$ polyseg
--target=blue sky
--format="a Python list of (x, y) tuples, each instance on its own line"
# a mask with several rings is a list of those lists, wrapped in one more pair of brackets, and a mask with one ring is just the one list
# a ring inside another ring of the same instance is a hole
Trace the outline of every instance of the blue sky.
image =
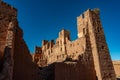
[(78, 16), (89, 8), (93, 9), (94, 8), (99, 8), (101, 11), (100, 15), (106, 38), (107, 42), (110, 52), (111, 56), (113, 60), (120, 60), (120, 20), (120, 0), (4, 0), (4, 2), (6, 2), (18, 9), (18, 19), (20, 27), (23, 29), (24, 33), (24, 38), (32, 54), (34, 52), (35, 46), (41, 46), (41, 43), (43, 39), (48, 40), (55, 39), (58, 37), (58, 33), (61, 29), (65, 28), (64, 29), (70, 30), (71, 34), (71, 39), (74, 40), (77, 38), (77, 26), (76, 17)]

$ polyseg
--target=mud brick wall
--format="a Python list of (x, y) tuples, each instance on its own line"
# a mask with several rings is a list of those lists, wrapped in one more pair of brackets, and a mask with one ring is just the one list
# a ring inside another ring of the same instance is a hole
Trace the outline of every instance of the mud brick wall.
[[(5, 80), (38, 80), (38, 70), (37, 65), (32, 62), (32, 57), (25, 42), (23, 38), (23, 32), (21, 28), (19, 27), (17, 19), (17, 10), (9, 5), (1, 1), (0, 2), (0, 78), (1, 78)], [(9, 73), (10, 71), (10, 75)], [(10, 65), (7, 65), (8, 64)]]
[(93, 75), (93, 70), (88, 69), (86, 66), (80, 63), (74, 62), (66, 62), (64, 63), (57, 63), (55, 66), (55, 80), (96, 80), (95, 72)]
[(16, 13), (17, 15), (16, 9), (15, 9), (7, 4), (3, 2), (0, 1), (0, 69), (2, 69), (2, 67), (1, 67), (3, 63), (4, 50), (5, 50), (6, 45), (6, 41), (8, 30), (9, 23), (12, 21), (14, 22), (16, 19)]
[(38, 70), (36, 65), (32, 62), (32, 56), (31, 56), (27, 46), (23, 38), (22, 39), (23, 35), (22, 30), (18, 27), (16, 30), (15, 38), (14, 49), (14, 56), (13, 60), (14, 58), (14, 63), (13, 76), (13, 80), (36, 80), (38, 77), (37, 72), (40, 70)]

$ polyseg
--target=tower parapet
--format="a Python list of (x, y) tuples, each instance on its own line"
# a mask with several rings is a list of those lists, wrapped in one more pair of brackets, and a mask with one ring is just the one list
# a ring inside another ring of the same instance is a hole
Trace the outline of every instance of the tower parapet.
[(70, 40), (70, 32), (64, 29), (60, 31), (59, 34), (59, 44), (61, 45), (66, 44), (67, 40)]

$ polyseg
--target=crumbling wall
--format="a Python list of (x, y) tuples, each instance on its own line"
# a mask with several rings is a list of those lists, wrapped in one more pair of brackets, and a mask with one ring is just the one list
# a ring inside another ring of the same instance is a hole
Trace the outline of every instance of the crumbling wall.
[(21, 29), (18, 25), (17, 16), (17, 10), (9, 5), (1, 1), (0, 2), (0, 80), (2, 79), (3, 80), (37, 80), (38, 78), (38, 70), (37, 65), (32, 62), (32, 56), (31, 56), (27, 46), (23, 38), (23, 33)]
[(71, 41), (67, 42), (66, 47), (66, 49), (67, 57), (71, 58), (75, 60), (78, 60), (78, 56), (84, 53), (85, 45), (85, 37), (83, 37), (74, 41)]
[(6, 37), (7, 38), (8, 31), (8, 27), (11, 21), (13, 20), (13, 22), (16, 16), (16, 9), (15, 9), (7, 4), (1, 1), (0, 2), (0, 72), (2, 68), (1, 66), (3, 65), (3, 58), (6, 45), (7, 41)]
[(9, 5), (5, 3), (0, 1), (0, 80), (8, 80), (6, 79), (12, 80), (13, 72), (13, 67), (14, 63), (13, 56), (13, 52), (14, 46), (13, 48), (14, 33), (14, 28), (15, 28), (12, 24), (16, 19), (16, 9), (15, 9)]
[(19, 27), (17, 28), (16, 29), (15, 39), (14, 48), (14, 58), (13, 56), (14, 62), (13, 76), (13, 80), (34, 80), (35, 79), (36, 80), (38, 77), (37, 73), (38, 71), (37, 67), (32, 61), (32, 56), (31, 56), (27, 46), (24, 40), (23, 39), (23, 35), (22, 31)]
[(83, 51), (84, 51), (84, 53), (79, 55), (78, 57), (78, 61), (74, 62), (71, 61), (67, 62), (69, 61), (61, 63), (57, 63), (55, 66), (55, 80), (97, 80), (96, 72), (95, 70), (93, 58), (91, 45), (90, 44), (90, 39), (88, 31), (88, 29), (86, 29), (86, 34), (84, 34), (84, 42), (83, 40), (84, 44), (84, 48), (85, 47)]

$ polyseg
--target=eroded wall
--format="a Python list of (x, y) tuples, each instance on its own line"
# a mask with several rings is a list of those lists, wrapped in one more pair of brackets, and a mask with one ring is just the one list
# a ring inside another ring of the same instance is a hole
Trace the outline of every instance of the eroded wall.
[[(8, 30), (9, 25), (12, 20), (14, 23), (16, 16), (16, 9), (13, 8), (5, 3), (4, 3), (0, 1), (0, 66), (1, 66), (3, 61), (4, 51), (7, 44), (7, 36), (9, 31)], [(0, 68), (1, 69), (3, 68), (0, 67)]]
[(23, 38), (23, 32), (21, 28), (19, 27), (17, 19), (17, 10), (4, 2), (0, 1), (0, 79), (3, 80), (37, 80), (38, 78), (38, 70), (37, 65), (32, 62), (32, 56), (31, 56), (27, 46)]
[(14, 62), (13, 76), (13, 80), (37, 80), (38, 78), (38, 71), (39, 71), (37, 67), (37, 65), (32, 62), (32, 56), (31, 56), (27, 46), (23, 38), (23, 34), (22, 30), (18, 27), (19, 28), (16, 28), (15, 40), (14, 47), (14, 58), (13, 56)]
[(15, 27), (11, 24), (14, 23), (16, 19), (16, 16), (17, 12), (16, 14), (16, 9), (15, 9), (9, 5), (5, 3), (0, 1), (0, 80), (8, 80), (6, 79), (12, 80), (13, 74), (13, 67), (14, 63), (13, 56), (14, 46), (13, 48), (14, 42), (13, 44), (14, 36), (14, 31), (15, 29), (14, 30)]
[[(45, 59), (43, 60), (47, 60), (47, 64), (50, 64), (56, 62), (60, 62), (64, 61), (67, 57), (71, 58), (75, 60), (77, 60), (79, 55), (84, 53), (85, 45), (85, 37), (83, 37), (80, 39), (74, 40), (76, 41), (71, 41), (70, 39), (70, 35), (69, 31), (65, 30), (63, 30), (59, 32), (59, 37), (57, 38), (55, 44), (54, 41), (51, 41), (49, 42), (45, 40), (43, 40), (43, 44), (44, 43), (41, 48), (43, 49), (41, 50), (36, 50), (34, 55), (34, 61), (37, 61), (38, 58), (38, 64), (39, 62), (39, 61)], [(43, 55), (43, 57), (37, 56), (39, 55)], [(40, 52), (39, 54), (37, 53), (36, 52)]]

